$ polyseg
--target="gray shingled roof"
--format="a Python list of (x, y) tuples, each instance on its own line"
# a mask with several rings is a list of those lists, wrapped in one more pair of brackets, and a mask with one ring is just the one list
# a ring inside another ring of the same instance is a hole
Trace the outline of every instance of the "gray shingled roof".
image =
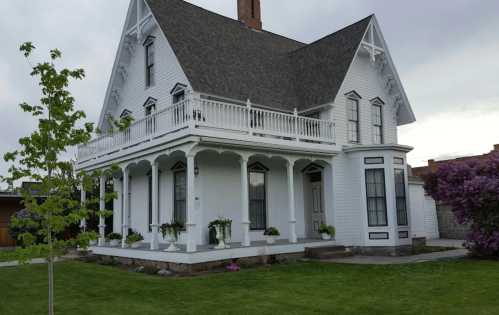
[(181, 0), (146, 0), (154, 16), (169, 42), (194, 91), (244, 101), (251, 99), (252, 103), (268, 106), (283, 110), (304, 109), (333, 101), (343, 81), (370, 20), (371, 16), (326, 37), (308, 45), (265, 31), (259, 32), (248, 29), (240, 22), (214, 13)]

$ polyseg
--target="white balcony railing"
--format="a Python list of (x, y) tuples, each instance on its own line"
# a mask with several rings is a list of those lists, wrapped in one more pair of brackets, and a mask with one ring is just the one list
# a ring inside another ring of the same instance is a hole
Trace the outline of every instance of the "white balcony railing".
[(334, 122), (299, 116), (295, 114), (288, 114), (253, 108), (248, 102), (247, 106), (243, 106), (197, 98), (195, 99), (185, 100), (140, 120), (134, 121), (128, 129), (122, 132), (109, 133), (98, 138), (91, 140), (86, 144), (78, 147), (78, 157), (80, 161), (85, 158), (101, 154), (107, 154), (126, 149), (188, 127), (203, 128), (236, 132), (249, 135), (268, 136), (293, 141), (311, 141), (330, 144), (335, 143), (335, 137)]

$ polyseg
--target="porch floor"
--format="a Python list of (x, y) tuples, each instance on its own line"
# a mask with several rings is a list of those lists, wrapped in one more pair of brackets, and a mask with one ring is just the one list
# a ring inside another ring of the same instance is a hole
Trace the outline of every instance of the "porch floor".
[(105, 246), (92, 245), (90, 249), (96, 254), (141, 259), (189, 264), (220, 260), (226, 259), (259, 256), (262, 249), (268, 255), (304, 252), (305, 247), (318, 246), (334, 245), (336, 241), (332, 240), (327, 241), (320, 239), (298, 239), (296, 243), (291, 243), (286, 239), (278, 239), (275, 244), (270, 245), (265, 241), (252, 241), (250, 246), (244, 248), (240, 242), (226, 243), (231, 247), (224, 249), (216, 249), (214, 244), (197, 245), (197, 252), (187, 253), (186, 246), (182, 244), (176, 245), (180, 250), (173, 252), (165, 252), (165, 249), (169, 247), (169, 244), (160, 244), (158, 250), (150, 250), (150, 243), (142, 243), (140, 247), (135, 249), (128, 247), (123, 249), (120, 244), (116, 247), (111, 247), (107, 242)]

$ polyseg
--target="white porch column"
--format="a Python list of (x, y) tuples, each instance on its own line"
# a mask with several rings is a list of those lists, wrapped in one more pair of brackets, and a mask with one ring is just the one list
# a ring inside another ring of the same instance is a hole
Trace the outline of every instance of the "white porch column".
[[(105, 201), (102, 199), (106, 196), (105, 195), (106, 176), (102, 175), (100, 178), (100, 199), (101, 197), (100, 204), (100, 211), (105, 210)], [(104, 218), (101, 214), (99, 217), (99, 229), (100, 235), (99, 242), (98, 246), (105, 246), (105, 227), (106, 227)]]
[(127, 247), (126, 243), (125, 242), (126, 238), (128, 235), (128, 230), (130, 226), (130, 223), (128, 222), (129, 204), (129, 176), (130, 170), (126, 169), (124, 170), (123, 181), (123, 192), (122, 196), (123, 200), (123, 216), (122, 220), (123, 224), (122, 226), (123, 230), (123, 234), (122, 245), (123, 248)]
[(242, 225), (243, 231), (242, 242), (242, 246), (250, 246), (250, 239), (249, 232), (250, 228), (249, 213), (248, 187), (248, 179), (247, 166), (248, 160), (243, 158), (240, 159), (241, 167), (241, 174), (242, 196)]
[(152, 166), (152, 223), (151, 225), (152, 231), (151, 250), (155, 250), (159, 249), (158, 229), (159, 225), (158, 220), (158, 171), (159, 163), (153, 163)]
[[(81, 191), (81, 204), (83, 207), (83, 205), (86, 201), (86, 191), (82, 186)], [(85, 233), (86, 221), (86, 220), (84, 217), (81, 221), (80, 225), (81, 226), (79, 227), (83, 229), (83, 233)]]
[(195, 155), (187, 155), (187, 192), (187, 221), (186, 225), (187, 233), (187, 252), (194, 252), (197, 250), (196, 241), (196, 235), (195, 225), (196, 227), (195, 218), (195, 209), (194, 205), (195, 191), (194, 161)]
[(286, 163), (287, 168), (288, 190), (288, 196), (289, 218), (289, 225), (290, 229), (289, 236), (289, 243), (297, 243), (296, 228), (295, 210), (294, 203), (294, 187), (293, 170), (294, 162), (290, 163)]

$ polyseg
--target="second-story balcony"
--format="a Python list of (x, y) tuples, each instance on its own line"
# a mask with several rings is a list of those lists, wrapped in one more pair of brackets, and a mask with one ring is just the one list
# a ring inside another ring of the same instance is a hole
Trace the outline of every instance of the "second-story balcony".
[(196, 130), (198, 135), (202, 135), (204, 130), (218, 131), (225, 138), (231, 139), (231, 135), (247, 135), (253, 141), (258, 142), (259, 137), (266, 137), (280, 139), (298, 145), (304, 142), (309, 142), (327, 144), (335, 144), (335, 130), (333, 121), (310, 118), (301, 116), (296, 113), (290, 114), (254, 108), (249, 104), (243, 106), (199, 98), (191, 98), (175, 104), (163, 110), (157, 111), (142, 119), (133, 122), (130, 127), (122, 132), (111, 132), (91, 140), (85, 145), (78, 146), (78, 159), (79, 163), (119, 152), (142, 145), (146, 147), (149, 142), (180, 131), (186, 129)]

